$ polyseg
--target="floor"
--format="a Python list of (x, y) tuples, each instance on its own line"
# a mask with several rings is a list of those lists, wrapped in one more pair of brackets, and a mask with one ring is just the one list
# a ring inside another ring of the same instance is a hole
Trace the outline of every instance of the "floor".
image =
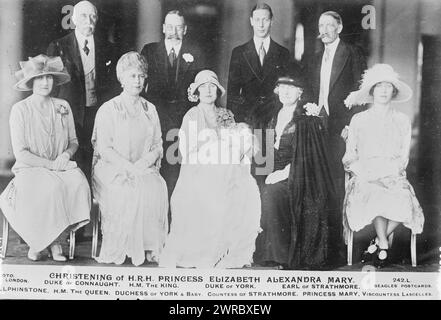
[[(417, 246), (418, 258), (418, 266), (413, 268), (410, 264), (410, 233), (404, 227), (395, 231), (394, 244), (390, 251), (394, 253), (391, 258), (394, 263), (381, 270), (385, 272), (437, 272), (441, 270), (440, 265), (440, 251), (438, 243), (439, 237), (439, 228), (427, 228), (427, 232), (418, 238)], [(35, 262), (28, 259), (27, 254), (28, 247), (10, 227), (9, 232), (8, 248), (6, 257), (2, 262), (6, 264), (29, 265), (61, 265), (66, 263), (55, 262), (47, 256), (47, 252), (43, 252), (41, 260)], [(352, 266), (342, 265), (333, 269), (337, 271), (361, 271), (364, 265), (358, 262), (362, 251), (368, 243), (373, 233), (373, 229), (366, 228), (366, 229), (354, 235), (354, 263)], [(95, 260), (91, 258), (91, 240), (81, 242), (77, 242), (75, 250), (75, 259), (68, 262), (69, 265), (86, 266), (96, 266), (121, 267), (114, 265), (108, 265), (98, 264)], [(0, 177), (0, 190), (3, 190), (11, 177)], [(68, 241), (62, 244), (64, 253), (68, 253)], [(89, 224), (84, 232), (86, 236), (91, 235), (91, 228)], [(123, 266), (126, 267), (133, 267), (129, 259), (127, 259)], [(158, 265), (146, 263), (140, 267), (145, 267), (150, 268)], [(273, 269), (255, 265), (251, 269)], [(3, 223), (0, 219), (0, 229)]]

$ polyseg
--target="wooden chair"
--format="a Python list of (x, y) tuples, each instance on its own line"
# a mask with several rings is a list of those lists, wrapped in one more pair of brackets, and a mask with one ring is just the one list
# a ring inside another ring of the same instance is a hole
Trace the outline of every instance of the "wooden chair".
[[(4, 215), (2, 215), (2, 222), (3, 226), (2, 231), (2, 242), (0, 256), (1, 259), (5, 259), (7, 251), (8, 240), (9, 232), (9, 224)], [(69, 249), (69, 258), (70, 260), (74, 259), (75, 247), (75, 232), (71, 230), (70, 234)]]

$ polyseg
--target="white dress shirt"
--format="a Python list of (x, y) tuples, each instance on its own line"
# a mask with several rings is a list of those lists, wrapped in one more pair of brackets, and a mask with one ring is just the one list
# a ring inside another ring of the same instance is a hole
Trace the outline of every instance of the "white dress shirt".
[(167, 56), (169, 56), (172, 48), (174, 48), (175, 53), (176, 57), (178, 57), (180, 50), (182, 46), (182, 41), (181, 41), (176, 44), (173, 42), (169, 40), (166, 39), (164, 40), (167, 53)]
[[(320, 86), (321, 90), (320, 91), (319, 104), (324, 107), (329, 116), (329, 107), (328, 100), (330, 83), (333, 61), (340, 39), (338, 37), (335, 41), (329, 44), (325, 45), (324, 53), (322, 59), (320, 78)], [(326, 62), (326, 52), (327, 48), (329, 51), (329, 57)]]
[[(79, 48), (85, 78), (86, 98), (86, 106), (97, 106), (97, 101), (95, 83), (96, 78), (95, 61), (95, 44), (93, 35), (86, 37), (79, 32), (75, 28), (75, 34)], [(89, 52), (87, 56), (83, 49), (85, 46), (85, 40), (88, 40), (87, 47), (89, 48)]]

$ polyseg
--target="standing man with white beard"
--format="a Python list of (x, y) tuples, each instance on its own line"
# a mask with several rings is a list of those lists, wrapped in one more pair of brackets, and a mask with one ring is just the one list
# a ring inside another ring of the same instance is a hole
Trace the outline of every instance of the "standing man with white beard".
[(96, 113), (100, 105), (117, 94), (119, 90), (117, 85), (115, 69), (116, 63), (116, 51), (114, 46), (106, 40), (95, 35), (96, 24), (98, 20), (98, 12), (95, 6), (88, 1), (80, 1), (74, 7), (72, 19), (75, 25), (75, 30), (67, 35), (50, 43), (46, 53), (50, 56), (60, 56), (71, 78), (70, 82), (60, 86), (57, 96), (68, 101), (72, 109), (77, 137), (79, 142), (79, 148), (75, 156), (76, 161), (90, 183), (93, 150), (91, 142), (92, 132)]
[[(96, 26), (98, 19), (98, 12), (95, 6), (89, 1), (80, 1), (74, 7), (72, 19), (76, 29), (65, 36), (50, 43), (46, 53), (50, 56), (60, 56), (67, 71), (71, 77), (71, 81), (60, 86), (55, 93), (57, 97), (67, 100), (71, 106), (79, 147), (74, 158), (91, 186), (91, 173), (93, 153), (91, 138), (96, 114), (100, 106), (106, 101), (118, 94), (120, 90), (116, 77), (117, 52), (113, 44), (95, 34)], [(84, 230), (77, 232), (77, 242), (87, 240)]]

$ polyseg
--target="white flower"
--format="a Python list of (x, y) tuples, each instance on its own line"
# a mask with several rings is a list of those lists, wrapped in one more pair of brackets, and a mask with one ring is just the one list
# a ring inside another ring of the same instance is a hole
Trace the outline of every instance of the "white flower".
[(307, 103), (304, 107), (304, 108), (306, 111), (306, 115), (311, 116), (319, 116), (321, 108), (316, 104), (314, 103)]
[(194, 59), (193, 55), (192, 55), (189, 53), (184, 53), (182, 57), (183, 57), (184, 60), (188, 63), (190, 63), (194, 61)]

